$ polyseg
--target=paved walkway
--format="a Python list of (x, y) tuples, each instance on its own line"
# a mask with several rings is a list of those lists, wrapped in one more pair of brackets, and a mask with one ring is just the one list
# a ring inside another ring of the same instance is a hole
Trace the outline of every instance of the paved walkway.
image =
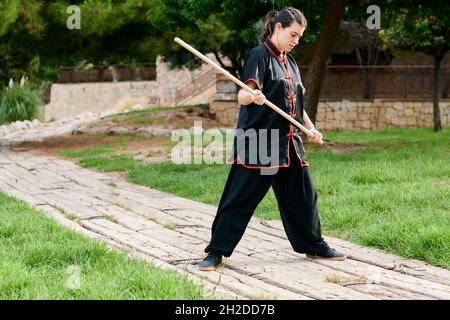
[(15, 130), (6, 134), (0, 131), (0, 146), (14, 145), (15, 144), (27, 141), (41, 141), (47, 138), (64, 134), (70, 134), (76, 131), (80, 127), (96, 120), (100, 118), (99, 114), (87, 112), (74, 117), (67, 118), (52, 122), (40, 124), (33, 128), (29, 128), (24, 130)]
[(432, 266), (420, 261), (407, 259), (333, 238), (325, 237), (329, 244), (350, 256), (345, 262), (321, 261), (312, 261), (292, 251), (280, 221), (263, 221), (253, 217), (242, 240), (232, 255), (217, 272), (200, 272), (195, 265), (204, 254), (203, 250), (210, 237), (210, 229), (216, 210), (214, 206), (206, 205), (145, 187), (132, 184), (116, 177), (82, 168), (69, 161), (34, 154), (24, 150), (13, 150), (6, 146), (0, 146), (0, 191), (25, 201), (56, 219), (63, 224), (90, 237), (101, 240), (116, 248), (127, 250), (131, 255), (145, 260), (164, 269), (172, 269), (182, 274), (186, 273), (195, 281), (203, 283), (206, 289), (227, 298), (252, 299), (450, 299), (450, 271)]

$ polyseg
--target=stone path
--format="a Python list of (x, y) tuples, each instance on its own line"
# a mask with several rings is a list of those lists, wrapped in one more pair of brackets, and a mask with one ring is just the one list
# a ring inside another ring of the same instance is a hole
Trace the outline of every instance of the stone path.
[(115, 247), (129, 251), (132, 255), (145, 260), (162, 268), (188, 274), (193, 280), (204, 283), (207, 290), (228, 298), (253, 299), (450, 299), (450, 271), (432, 266), (420, 261), (403, 259), (397, 256), (332, 238), (326, 237), (331, 246), (348, 254), (350, 258), (343, 262), (313, 261), (293, 252), (279, 221), (264, 221), (253, 218), (242, 240), (234, 253), (217, 272), (200, 272), (195, 265), (204, 254), (203, 249), (209, 240), (211, 224), (217, 208), (207, 205), (127, 182), (119, 178), (81, 168), (71, 162), (50, 157), (39, 156), (29, 152), (0, 147), (0, 191), (25, 201), (66, 225), (93, 238), (102, 240)]
[(30, 128), (26, 123), (32, 123), (29, 121), (18, 121), (8, 127), (10, 128), (6, 130), (6, 126), (1, 126), (0, 135), (0, 146), (12, 145), (27, 141), (41, 141), (47, 138), (64, 134), (70, 134), (75, 131), (80, 127), (98, 119), (100, 116), (95, 113), (86, 112), (75, 117), (62, 119), (58, 121), (46, 123), (41, 123), (36, 120), (32, 121), (37, 123)]

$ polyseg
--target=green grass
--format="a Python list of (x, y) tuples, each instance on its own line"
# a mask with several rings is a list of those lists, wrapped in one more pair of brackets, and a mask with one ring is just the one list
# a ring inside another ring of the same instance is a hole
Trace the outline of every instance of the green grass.
[[(134, 140), (142, 140), (142, 137), (134, 137), (119, 135), (113, 137), (113, 142), (103, 145), (99, 145), (79, 150), (67, 150), (59, 152), (59, 155), (69, 158), (76, 158), (81, 166), (99, 169), (106, 171), (126, 171), (138, 165), (131, 156), (125, 155), (116, 155), (110, 154), (116, 150), (127, 150), (127, 142)], [(97, 135), (100, 140), (103, 135)]]
[(79, 161), (79, 164), (84, 167), (99, 169), (106, 172), (119, 171), (128, 171), (136, 169), (139, 165), (131, 156), (123, 155), (112, 155), (110, 156), (104, 156), (92, 157), (84, 158)]
[[(325, 138), (333, 142), (344, 144), (362, 144), (366, 147), (352, 152), (335, 152), (312, 148), (308, 153), (310, 168), (319, 197), (319, 210), (324, 235), (334, 236), (367, 246), (377, 247), (410, 258), (421, 259), (438, 266), (450, 268), (450, 131), (447, 127), (442, 133), (435, 133), (429, 128), (409, 130), (397, 128), (367, 132), (327, 132)], [(129, 181), (176, 194), (183, 197), (214, 205), (218, 205), (229, 169), (229, 165), (177, 165), (170, 163), (152, 163), (145, 165), (139, 164), (131, 159), (122, 159), (121, 163), (113, 156), (98, 156), (82, 158), (80, 165), (108, 171), (112, 169), (126, 171)], [(274, 193), (270, 190), (255, 212), (257, 216), (266, 219), (280, 219)]]
[(112, 144), (110, 145), (104, 145), (86, 148), (82, 150), (74, 151), (69, 150), (65, 151), (62, 151), (60, 154), (65, 157), (72, 158), (84, 158), (91, 157), (107, 153), (111, 153), (119, 147), (116, 145)]
[(48, 217), (43, 213), (33, 209), (24, 203), (0, 193), (0, 273), (0, 299), (203, 299), (211, 297), (204, 294), (201, 286), (193, 284), (185, 275), (177, 275), (173, 272), (163, 271), (142, 261), (130, 258), (125, 253), (112, 250), (102, 243), (85, 238), (79, 234), (67, 229)]
[(430, 128), (408, 129), (396, 127), (394, 128), (384, 129), (373, 131), (364, 131), (360, 132), (342, 131), (327, 132), (324, 138), (344, 144), (354, 144), (358, 143), (375, 145), (379, 144), (384, 145), (393, 145), (400, 144), (404, 146), (407, 145), (411, 146), (415, 144), (426, 145), (431, 145), (449, 142), (449, 128), (444, 128), (443, 132), (437, 133), (433, 132)]
[[(204, 109), (209, 106), (206, 104), (200, 104), (196, 105), (183, 105), (175, 107), (168, 106), (154, 107), (147, 108), (138, 110), (131, 110), (127, 112), (121, 112), (109, 117), (111, 117), (111, 122), (118, 124), (122, 123), (123, 124), (146, 125), (160, 125), (164, 124), (167, 120), (165, 116), (159, 116), (156, 114), (163, 111), (178, 110), (186, 110), (187, 113), (192, 112), (196, 109)], [(116, 118), (119, 116), (127, 116), (121, 119)]]
[(116, 219), (113, 215), (103, 215), (103, 218), (109, 221), (114, 223), (118, 223), (117, 217)]
[(161, 111), (172, 110), (181, 110), (183, 109), (192, 110), (196, 108), (204, 109), (208, 107), (208, 104), (198, 104), (196, 105), (180, 105), (175, 107), (171, 106), (150, 107), (148, 108), (143, 109), (131, 110), (127, 112), (123, 112), (115, 114), (116, 115), (128, 115), (133, 114), (152, 113), (156, 113)]

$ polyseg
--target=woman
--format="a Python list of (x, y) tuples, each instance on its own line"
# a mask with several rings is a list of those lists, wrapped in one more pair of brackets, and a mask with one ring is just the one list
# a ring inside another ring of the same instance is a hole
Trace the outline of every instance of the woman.
[(256, 91), (256, 97), (243, 89), (238, 92), (238, 100), (241, 105), (236, 131), (233, 152), (233, 162), (212, 227), (211, 243), (204, 250), (209, 254), (199, 265), (200, 270), (212, 271), (222, 262), (222, 256), (229, 257), (240, 240), (255, 209), (271, 187), (275, 194), (286, 234), (295, 252), (304, 253), (312, 259), (346, 260), (344, 255), (329, 247), (322, 237), (319, 215), (317, 209), (317, 196), (308, 169), (308, 163), (298, 129), (285, 119), (267, 107), (262, 106), (266, 98), (288, 113), (314, 133), (313, 141), (320, 142), (323, 135), (316, 129), (303, 108), (303, 87), (296, 62), (288, 53), (297, 45), (307, 25), (303, 12), (291, 7), (279, 11), (271, 11), (265, 16), (263, 43), (251, 50), (246, 57), (241, 80)]

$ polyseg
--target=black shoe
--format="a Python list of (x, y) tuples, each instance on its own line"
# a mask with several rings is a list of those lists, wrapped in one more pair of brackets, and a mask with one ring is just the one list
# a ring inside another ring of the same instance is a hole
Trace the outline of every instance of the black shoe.
[(202, 271), (215, 271), (217, 266), (221, 264), (222, 260), (222, 254), (215, 252), (212, 252), (208, 253), (207, 257), (203, 259), (203, 261), (199, 263), (199, 269)]
[(325, 260), (342, 261), (346, 260), (346, 256), (343, 254), (339, 252), (334, 249), (329, 248), (325, 253), (317, 254), (306, 254), (306, 257), (310, 259), (316, 260), (318, 259)]

